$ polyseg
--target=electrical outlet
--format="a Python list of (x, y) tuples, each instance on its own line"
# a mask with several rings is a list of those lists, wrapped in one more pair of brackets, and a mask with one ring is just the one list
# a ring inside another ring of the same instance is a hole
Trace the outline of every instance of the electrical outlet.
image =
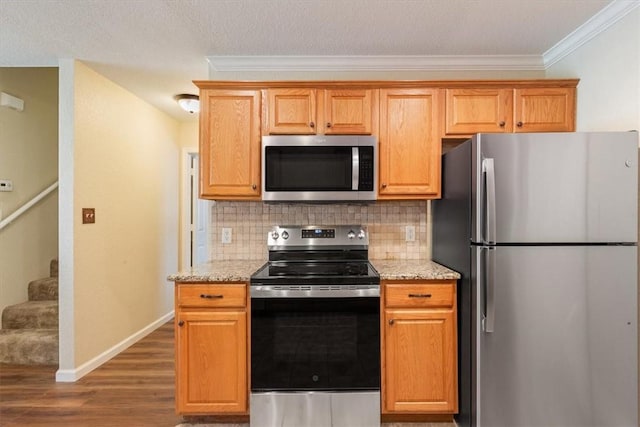
[(232, 228), (230, 228), (224, 227), (226, 228), (222, 228), (222, 233), (221, 242), (224, 244), (230, 244), (232, 241)]
[(405, 238), (407, 242), (411, 242), (415, 241), (415, 226), (409, 225), (408, 224), (405, 228)]

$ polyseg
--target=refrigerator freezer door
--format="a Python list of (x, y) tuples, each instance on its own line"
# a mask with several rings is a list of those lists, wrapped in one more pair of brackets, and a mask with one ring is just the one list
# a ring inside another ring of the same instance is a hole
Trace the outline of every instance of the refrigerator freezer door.
[[(471, 168), (476, 172), (472, 174), (472, 194), (479, 194), (474, 200), (474, 212), (472, 216), (472, 241), (479, 243), (493, 243), (487, 221), (495, 221), (495, 243), (573, 243), (596, 242), (637, 242), (638, 132), (605, 132), (600, 133), (478, 134), (473, 139)], [(491, 192), (491, 179), (495, 179), (495, 206), (489, 204), (488, 196)], [(485, 167), (491, 159), (493, 168)], [(490, 216), (494, 206), (495, 217)]]
[[(515, 247), (474, 248), (475, 265), (479, 265), (476, 276), (482, 279), (476, 287), (474, 331), (478, 349), (474, 369), (479, 374), (474, 395), (476, 426), (481, 427), (515, 427), (594, 426), (629, 427), (638, 425), (637, 314), (637, 246), (540, 246), (536, 247), (514, 246)], [(480, 320), (487, 311), (485, 292), (488, 278), (483, 263), (489, 250), (495, 262), (494, 286), (495, 321), (491, 333), (483, 330)]]

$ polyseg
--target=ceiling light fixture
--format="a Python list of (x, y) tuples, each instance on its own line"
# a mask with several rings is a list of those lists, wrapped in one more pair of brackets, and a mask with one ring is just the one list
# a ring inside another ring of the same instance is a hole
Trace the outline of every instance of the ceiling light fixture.
[(197, 95), (187, 94), (179, 94), (174, 97), (182, 109), (190, 113), (198, 113), (200, 110), (199, 98)]

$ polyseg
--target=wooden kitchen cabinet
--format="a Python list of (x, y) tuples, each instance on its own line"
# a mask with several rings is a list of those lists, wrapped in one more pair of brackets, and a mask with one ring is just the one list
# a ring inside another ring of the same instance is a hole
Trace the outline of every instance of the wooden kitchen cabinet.
[(200, 89), (201, 110), (200, 115), (200, 190), (202, 198), (222, 200), (259, 200), (261, 192), (260, 165), (260, 153), (261, 143), (260, 129), (261, 91), (255, 90)]
[(423, 199), (440, 197), (440, 164), (441, 146), (439, 126), (438, 90), (433, 88), (403, 88), (399, 89), (380, 89), (379, 176), (379, 187), (378, 191), (380, 199)]
[(382, 410), (384, 414), (454, 414), (458, 410), (457, 387), (457, 347), (456, 280), (422, 281), (383, 281), (382, 346)]
[(245, 283), (223, 284), (185, 284), (177, 283), (176, 288), (175, 302), (176, 360), (176, 413), (187, 415), (246, 415), (248, 411), (248, 387), (247, 312), (246, 305), (247, 292)]
[(264, 134), (373, 134), (377, 116), (377, 91), (370, 89), (325, 89), (303, 88), (277, 88), (266, 90), (267, 96), (266, 120), (264, 120)]
[(569, 132), (575, 130), (575, 87), (529, 87), (525, 88), (455, 88), (445, 89), (445, 136), (469, 135), (482, 132), (502, 133), (521, 132)]

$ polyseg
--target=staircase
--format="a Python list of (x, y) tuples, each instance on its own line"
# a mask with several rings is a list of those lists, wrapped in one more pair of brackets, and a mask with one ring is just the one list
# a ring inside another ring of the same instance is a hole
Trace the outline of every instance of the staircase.
[(3, 311), (0, 333), (0, 363), (30, 365), (58, 365), (58, 260), (52, 260), (50, 264), (50, 277), (34, 280), (28, 284), (28, 301), (26, 302), (6, 307)]

